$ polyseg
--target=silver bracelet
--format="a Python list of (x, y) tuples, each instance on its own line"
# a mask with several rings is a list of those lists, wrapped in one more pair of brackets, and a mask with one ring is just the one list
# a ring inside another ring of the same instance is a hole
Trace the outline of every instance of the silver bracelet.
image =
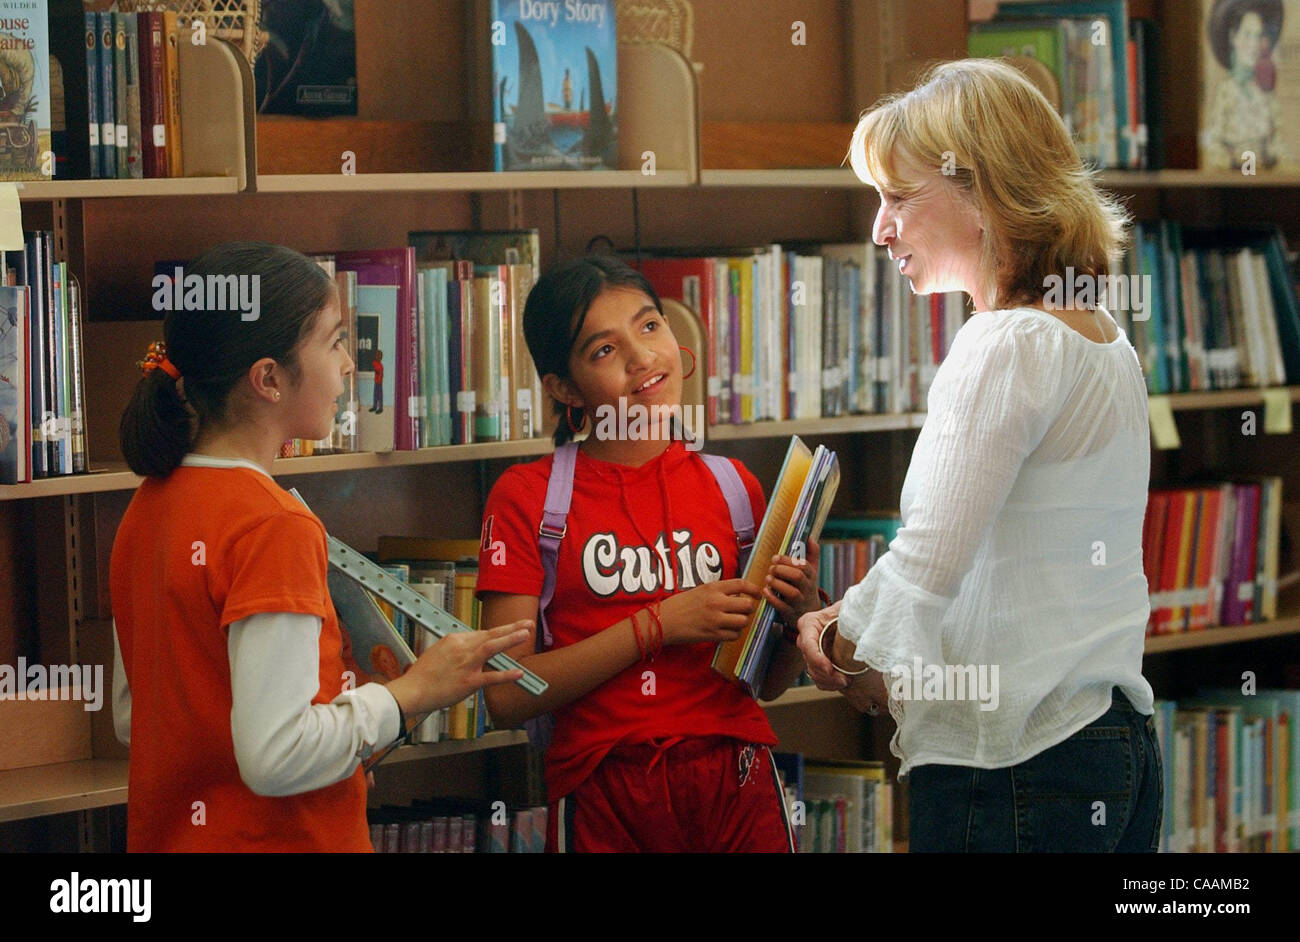
[[(853, 671), (849, 671), (845, 670), (835, 663), (832, 655), (826, 654), (827, 658), (835, 670), (847, 676), (858, 676), (863, 674), (870, 670), (870, 666), (868, 665), (859, 670)], [(836, 625), (838, 621), (838, 615), (830, 619), (823, 628), (819, 636), (819, 649), (825, 654), (824, 640), (827, 630)]]

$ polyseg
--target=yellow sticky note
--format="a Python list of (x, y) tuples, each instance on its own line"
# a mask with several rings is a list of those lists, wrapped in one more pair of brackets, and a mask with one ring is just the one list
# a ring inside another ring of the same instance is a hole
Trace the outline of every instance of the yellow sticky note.
[(1268, 434), (1290, 434), (1292, 430), (1292, 404), (1289, 388), (1271, 388), (1262, 390), (1265, 409), (1264, 431)]
[(0, 182), (0, 250), (22, 250), (24, 246), (21, 209), (17, 188), (13, 182)]
[(1163, 450), (1177, 449), (1182, 447), (1174, 417), (1171, 401), (1168, 396), (1151, 396), (1149, 400), (1149, 410), (1152, 435), (1156, 448)]

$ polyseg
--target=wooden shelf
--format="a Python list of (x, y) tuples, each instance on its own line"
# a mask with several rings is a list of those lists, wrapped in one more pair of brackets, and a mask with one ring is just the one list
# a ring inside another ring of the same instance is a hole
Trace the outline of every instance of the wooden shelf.
[[(16, 820), (122, 804), (127, 801), (128, 770), (129, 761), (125, 759), (90, 759), (0, 772), (0, 822)], [(528, 743), (527, 733), (522, 730), (508, 730), (490, 733), (476, 740), (460, 740), (401, 747), (381, 763), (377, 771), (381, 773), (388, 764), (422, 760), (508, 747)]]
[[(1241, 406), (1263, 404), (1263, 389), (1251, 388), (1168, 394), (1174, 411), (1186, 411), (1233, 408)], [(1290, 399), (1294, 402), (1300, 400), (1300, 386), (1289, 386)]]
[(1241, 625), (1214, 627), (1192, 632), (1183, 632), (1147, 637), (1144, 652), (1149, 655), (1251, 641), (1296, 634), (1300, 634), (1300, 594), (1292, 576), (1289, 581), (1283, 579), (1278, 605), (1278, 618), (1265, 622)]
[(339, 193), (411, 191), (465, 191), (470, 192), (569, 189), (617, 189), (682, 187), (689, 184), (689, 176), (685, 170), (661, 170), (651, 176), (634, 170), (576, 172), (554, 171), (522, 172), (502, 172), (331, 174), (268, 175), (257, 178), (256, 191), (264, 193)]
[(125, 803), (127, 794), (128, 759), (90, 759), (44, 766), (37, 766), (0, 772), (0, 822), (9, 821)]
[(1185, 169), (1166, 169), (1149, 171), (1129, 171), (1117, 170), (1103, 171), (1100, 176), (1100, 183), (1108, 188), (1127, 189), (1177, 188), (1203, 188), (1207, 189), (1249, 187), (1290, 188), (1300, 186), (1300, 173), (1293, 172), (1275, 173), (1264, 172), (1254, 175), (1244, 175), (1238, 172)]
[(795, 188), (868, 188), (850, 168), (827, 168), (755, 170), (702, 170), (700, 185), (704, 187)]
[(62, 199), (119, 198), (124, 197), (161, 197), (228, 194), (239, 193), (239, 180), (234, 177), (185, 177), (181, 178), (74, 180), (16, 182), (20, 200), (31, 201)]
[(774, 700), (768, 701), (758, 701), (761, 707), (769, 709), (797, 705), (840, 698), (841, 694), (837, 691), (825, 691), (818, 688), (814, 685), (791, 687)]
[[(542, 456), (553, 450), (551, 438), (536, 438), (521, 441), (481, 443), (378, 453), (369, 452), (277, 459), (272, 467), (275, 475), (312, 474), (389, 467)], [(909, 413), (852, 415), (820, 419), (770, 421), (712, 426), (706, 431), (705, 442), (785, 438), (795, 434), (806, 437), (841, 434), (862, 434), (923, 427), (926, 412)], [(119, 463), (101, 463), (91, 474), (60, 476), (18, 485), (0, 485), (0, 501), (135, 489), (142, 479)], [(1263, 403), (1263, 393), (1259, 388), (1170, 394), (1174, 411), (1221, 409)], [(1300, 386), (1289, 386), (1291, 401), (1300, 401)]]
[(767, 421), (742, 424), (732, 424), (712, 426), (706, 432), (705, 441), (706, 447), (709, 439), (720, 441), (787, 437), (794, 435), (804, 436), (877, 432), (901, 429), (920, 428), (924, 421), (925, 413), (898, 413), (878, 415), (856, 415), (819, 419)]
[(523, 730), (504, 730), (491, 732), (477, 739), (469, 740), (449, 740), (433, 743), (402, 746), (395, 750), (380, 763), (375, 771), (380, 772), (389, 764), (416, 761), (528, 744), (529, 740), (527, 732)]

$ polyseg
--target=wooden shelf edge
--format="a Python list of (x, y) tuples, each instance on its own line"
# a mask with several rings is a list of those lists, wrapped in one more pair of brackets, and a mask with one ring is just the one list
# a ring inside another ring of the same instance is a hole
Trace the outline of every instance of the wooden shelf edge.
[(490, 732), (477, 739), (469, 740), (447, 740), (438, 742), (403, 746), (398, 748), (381, 762), (376, 771), (381, 772), (385, 766), (395, 763), (417, 761), (528, 744), (529, 740), (527, 732), (523, 730), (503, 730)]
[(661, 169), (651, 176), (635, 170), (593, 171), (522, 171), (497, 173), (485, 171), (412, 173), (266, 175), (257, 178), (256, 189), (262, 193), (317, 193), (407, 191), (494, 191), (572, 189), (621, 189), (688, 186), (690, 181), (686, 170)]
[(176, 196), (234, 194), (240, 191), (239, 179), (235, 177), (182, 177), (149, 179), (111, 179), (28, 181), (16, 183), (20, 200), (29, 201), (68, 199), (169, 197)]
[(128, 759), (87, 759), (58, 764), (0, 771), (0, 822), (11, 821), (125, 803), (127, 793)]
[(1216, 627), (1190, 632), (1151, 636), (1146, 639), (1144, 653), (1148, 655), (1238, 643), (1296, 634), (1300, 634), (1300, 614), (1265, 622), (1241, 625)]
[(1238, 172), (1189, 169), (1165, 169), (1148, 171), (1116, 170), (1103, 171), (1098, 181), (1105, 187), (1125, 189), (1178, 188), (1203, 188), (1207, 189), (1249, 187), (1284, 188), (1300, 186), (1300, 173), (1291, 172), (1277, 173), (1265, 173), (1247, 176)]
[(791, 687), (775, 699), (767, 702), (759, 701), (760, 706), (767, 709), (791, 706), (840, 698), (841, 694), (837, 691), (824, 691), (813, 685)]

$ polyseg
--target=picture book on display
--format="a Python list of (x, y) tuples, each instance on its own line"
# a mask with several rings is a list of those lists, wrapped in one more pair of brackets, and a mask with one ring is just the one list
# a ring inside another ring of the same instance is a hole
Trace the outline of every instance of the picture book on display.
[[(840, 476), (836, 454), (819, 445), (814, 453), (796, 435), (792, 437), (783, 465), (748, 559), (742, 578), (760, 588), (773, 555), (804, 556), (808, 542), (819, 538), (837, 490)], [(777, 612), (764, 597), (737, 640), (719, 644), (712, 663), (715, 670), (736, 681), (749, 693), (755, 694), (761, 686), (778, 635)]]
[(317, 116), (357, 114), (357, 80), (354, 0), (262, 0), (260, 28), (267, 34), (267, 41), (254, 67), (258, 113)]
[(1199, 156), (1201, 169), (1238, 170), (1248, 173), (1300, 169), (1300, 132), (1295, 125), (1300, 111), (1300, 0), (1277, 0), (1255, 3), (1228, 3), (1221, 0), (1200, 0), (1200, 119)]
[(51, 118), (50, 43), (46, 0), (0, 0), (0, 180), (42, 180), (53, 175), (51, 144)]
[(617, 57), (614, 0), (491, 0), (489, 24), (491, 57), (494, 167), (496, 171), (614, 169), (617, 164)]

